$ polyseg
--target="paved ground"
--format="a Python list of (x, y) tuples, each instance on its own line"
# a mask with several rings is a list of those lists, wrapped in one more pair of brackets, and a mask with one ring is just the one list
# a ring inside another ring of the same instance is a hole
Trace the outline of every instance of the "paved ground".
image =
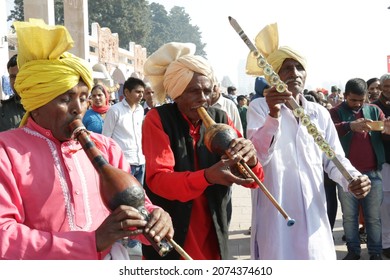
[[(233, 198), (232, 196), (233, 209), (232, 220), (230, 228), (229, 242), (231, 258), (229, 259), (234, 259), (243, 260), (250, 259), (250, 250), (249, 246), (250, 240), (250, 235), (247, 233), (250, 226), (251, 212), (250, 204), (251, 206), (250, 190), (235, 185), (233, 188)], [(340, 261), (347, 253), (347, 249), (344, 241), (342, 241), (343, 230), (342, 223), (341, 210), (339, 209), (335, 225), (334, 232), (335, 243), (337, 258)], [(365, 243), (362, 246), (362, 252), (361, 259), (369, 259)]]
[[(249, 249), (250, 240), (249, 229), (251, 221), (251, 190), (235, 185), (233, 187), (232, 199), (233, 209), (232, 219), (230, 227), (229, 241), (230, 259), (233, 260), (250, 260), (250, 247)], [(335, 247), (336, 249), (337, 259), (340, 260), (347, 254), (347, 249), (344, 241), (342, 241), (343, 230), (342, 225), (341, 209), (339, 208), (334, 230)], [(131, 251), (130, 254), (131, 259), (141, 259), (141, 251), (139, 248)], [(362, 252), (361, 259), (366, 260), (369, 258), (367, 251), (366, 245), (362, 243)]]

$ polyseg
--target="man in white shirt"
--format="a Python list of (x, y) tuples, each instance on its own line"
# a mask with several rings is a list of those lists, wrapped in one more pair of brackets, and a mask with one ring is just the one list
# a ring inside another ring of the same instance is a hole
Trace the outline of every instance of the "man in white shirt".
[[(278, 36), (276, 24), (266, 26), (256, 38), (256, 42), (268, 42), (263, 46), (257, 46), (262, 54), (269, 49), (268, 62), (287, 86), (286, 92), (279, 93), (274, 86), (269, 89), (264, 90), (264, 98), (257, 98), (250, 103), (247, 116), (248, 120), (247, 135), (257, 150), (258, 158), (264, 169), (264, 184), (283, 207), (298, 222), (289, 229), (274, 206), (261, 191), (253, 191), (252, 204), (251, 257), (255, 259), (280, 260), (336, 260), (336, 255), (332, 233), (327, 214), (323, 172), (328, 173), (329, 177), (359, 199), (367, 195), (371, 186), (370, 180), (353, 167), (345, 156), (335, 127), (327, 109), (317, 103), (307, 101), (303, 95), (307, 73), (305, 58), (295, 51), (287, 46), (278, 47)], [(352, 177), (352, 181), (348, 182), (333, 162), (325, 156), (300, 119), (295, 118), (288, 99), (294, 99), (304, 110), (309, 118), (333, 150), (341, 163)], [(247, 69), (247, 74), (260, 76), (264, 74), (263, 69), (258, 67), (254, 56), (248, 56)], [(268, 41), (264, 38), (274, 39)]]
[(238, 109), (236, 104), (231, 100), (225, 97), (221, 94), (220, 89), (219, 83), (216, 83), (213, 87), (213, 91), (211, 95), (210, 96), (210, 103), (212, 107), (215, 107), (222, 110), (226, 112), (229, 118), (233, 121), (234, 125), (241, 134), (243, 137), (243, 129)]
[(123, 93), (125, 98), (120, 102), (113, 105), (107, 112), (103, 127), (102, 134), (112, 138), (118, 143), (131, 167), (131, 173), (143, 186), (145, 169), (145, 158), (142, 151), (142, 124), (144, 116), (144, 110), (140, 103), (143, 97), (145, 87), (145, 83), (141, 80), (137, 78), (129, 77), (124, 84)]

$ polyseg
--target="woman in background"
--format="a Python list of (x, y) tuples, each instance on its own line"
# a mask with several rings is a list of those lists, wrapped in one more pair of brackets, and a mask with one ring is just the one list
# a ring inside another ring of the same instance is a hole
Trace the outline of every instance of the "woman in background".
[(102, 133), (102, 129), (106, 113), (110, 107), (109, 102), (110, 101), (108, 92), (104, 85), (98, 84), (92, 88), (90, 97), (92, 102), (91, 109), (87, 110), (83, 118), (83, 123), (87, 130), (92, 131), (98, 133)]

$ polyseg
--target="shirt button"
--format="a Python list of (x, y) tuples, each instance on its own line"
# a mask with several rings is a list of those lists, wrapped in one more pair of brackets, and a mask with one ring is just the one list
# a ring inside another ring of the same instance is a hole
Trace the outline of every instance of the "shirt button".
[(79, 195), (80, 193), (79, 189), (78, 191), (77, 189), (75, 192), (76, 195)]

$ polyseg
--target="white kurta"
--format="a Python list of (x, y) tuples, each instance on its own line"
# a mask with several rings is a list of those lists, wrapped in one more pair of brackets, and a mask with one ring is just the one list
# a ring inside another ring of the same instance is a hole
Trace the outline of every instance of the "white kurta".
[(225, 97), (221, 94), (218, 100), (211, 106), (222, 110), (226, 112), (228, 116), (233, 122), (234, 125), (239, 132), (243, 135), (243, 129), (241, 120), (239, 112), (236, 104), (232, 100)]
[[(251, 253), (252, 259), (285, 260), (296, 259), (300, 260), (311, 259), (336, 259), (334, 244), (326, 209), (326, 199), (323, 181), (323, 170), (327, 172), (331, 179), (339, 183), (346, 189), (348, 184), (336, 167), (319, 148), (305, 127), (298, 122), (290, 109), (283, 104), (281, 110), (281, 117), (277, 119), (269, 116), (269, 110), (264, 98), (258, 98), (251, 102), (247, 113), (248, 125), (247, 134), (254, 144), (260, 161), (263, 166), (265, 175), (264, 184), (290, 217), (297, 221), (293, 226), (288, 227), (286, 221), (260, 189), (252, 190), (252, 224)], [(329, 113), (325, 108), (313, 102), (308, 102), (301, 96), (302, 105), (306, 112), (338, 156), (340, 160), (353, 177), (360, 174), (345, 157), (335, 128)]]

